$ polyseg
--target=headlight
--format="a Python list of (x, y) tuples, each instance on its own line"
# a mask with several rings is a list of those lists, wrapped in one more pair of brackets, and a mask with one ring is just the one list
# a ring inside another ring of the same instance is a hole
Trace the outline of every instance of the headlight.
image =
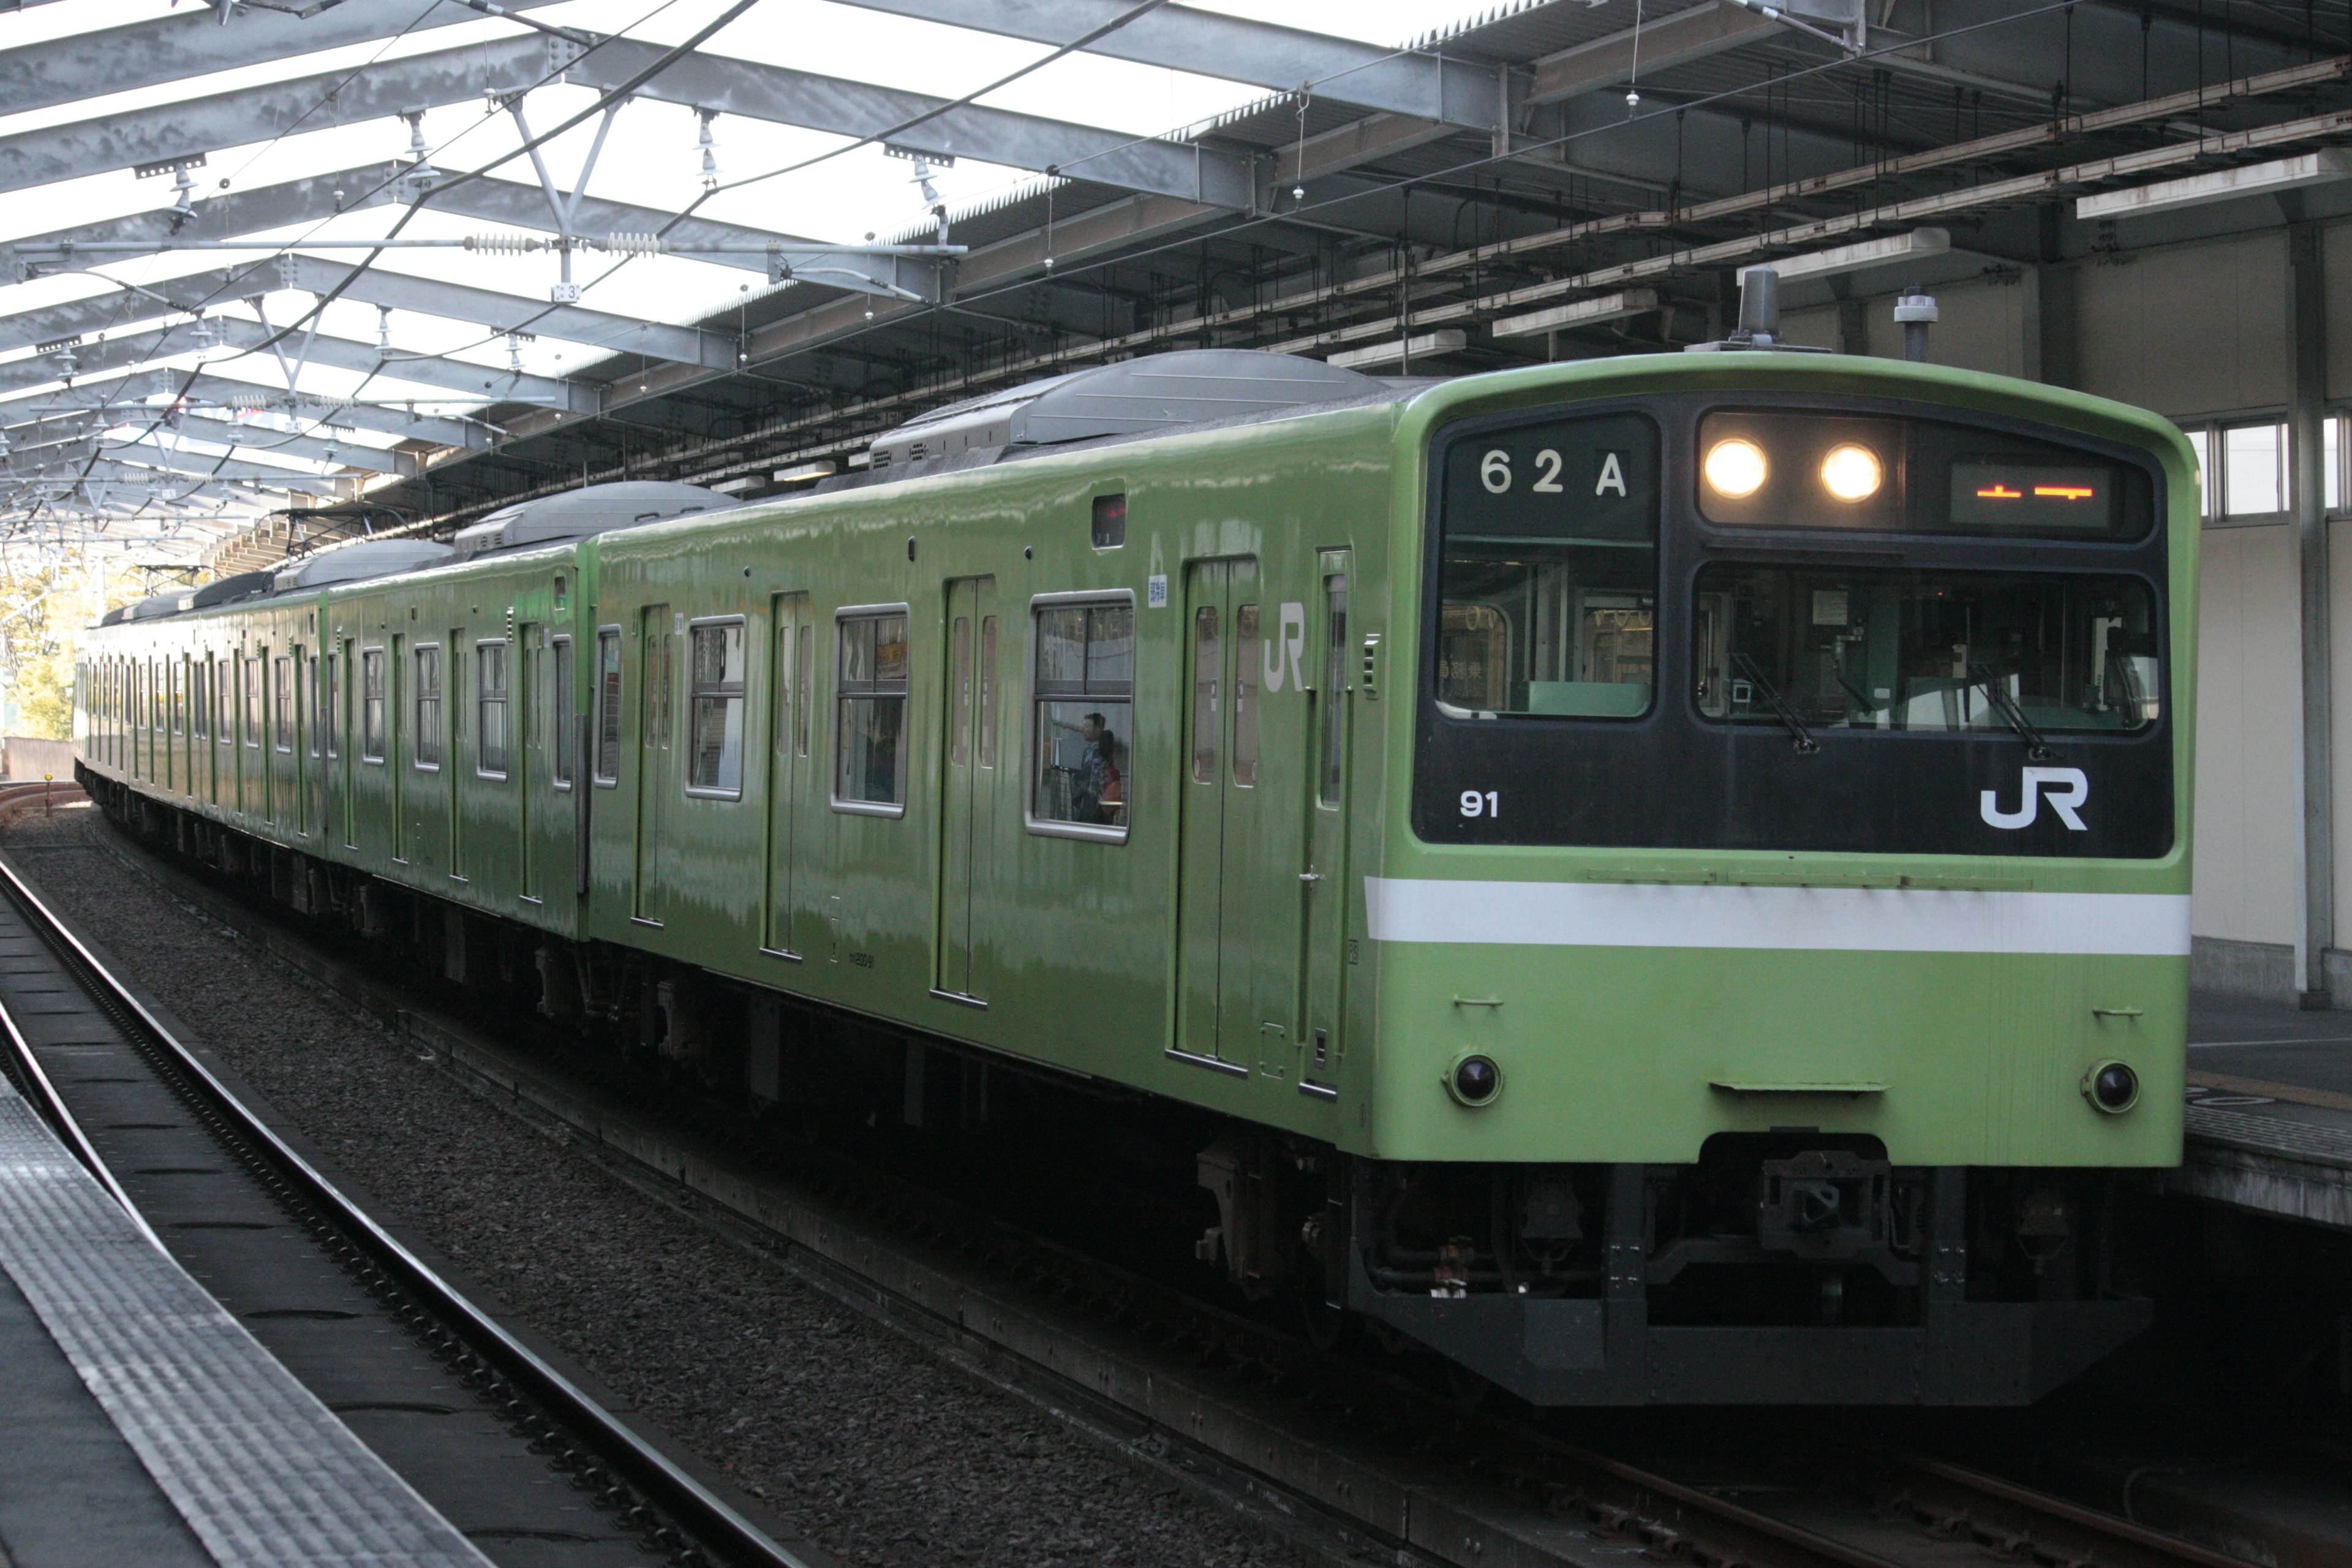
[(1764, 485), (1769, 470), (1764, 450), (1749, 440), (1736, 437), (1720, 441), (1708, 449), (1703, 463), (1703, 471), (1709, 489), (1730, 500), (1743, 500), (1754, 494)]
[(1859, 502), (1875, 494), (1883, 483), (1883, 468), (1875, 454), (1864, 447), (1849, 443), (1834, 447), (1823, 458), (1820, 471), (1823, 485), (1835, 499), (1848, 502)]

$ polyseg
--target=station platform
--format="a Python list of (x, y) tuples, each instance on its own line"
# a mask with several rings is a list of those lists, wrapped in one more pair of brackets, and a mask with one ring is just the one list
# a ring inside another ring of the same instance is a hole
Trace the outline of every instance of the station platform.
[(488, 1559), (386, 1466), (144, 1233), (5, 1079), (0, 1079), (0, 1563), (14, 1568), (321, 1568), (336, 1565), (488, 1568)]
[(2352, 1230), (2352, 1013), (2303, 1011), (2288, 1006), (2200, 994), (2191, 999), (2184, 1164), (2166, 1178), (2170, 1190), (2262, 1213)]

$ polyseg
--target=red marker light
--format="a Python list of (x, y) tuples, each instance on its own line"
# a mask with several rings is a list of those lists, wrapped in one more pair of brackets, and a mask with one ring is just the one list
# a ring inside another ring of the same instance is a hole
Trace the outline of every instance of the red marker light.
[(2032, 493), (2037, 497), (2058, 499), (2070, 501), (2095, 499), (2095, 489), (2086, 487), (2061, 486), (2037, 486)]
[(1975, 493), (1979, 499), (2005, 500), (2023, 499), (2022, 492), (1997, 483), (1989, 488), (1978, 489)]

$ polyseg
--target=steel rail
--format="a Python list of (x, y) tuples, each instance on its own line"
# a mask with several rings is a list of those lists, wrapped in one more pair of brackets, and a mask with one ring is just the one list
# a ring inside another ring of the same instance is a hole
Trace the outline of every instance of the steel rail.
[[(371, 1260), (457, 1329), (467, 1343), (584, 1441), (597, 1458), (687, 1530), (708, 1550), (746, 1568), (812, 1568), (812, 1564), (776, 1542), (624, 1424), (438, 1275), (278, 1135), (184, 1045), (5, 862), (0, 862), (0, 891), (66, 962), (76, 979), (123, 1015), (162, 1048), (170, 1072), (217, 1113), (305, 1199), (318, 1205)], [(128, 1200), (108, 1176), (109, 1188), (130, 1208)], [(23, 1041), (11, 1021), (6, 1032), (16, 1045)], [(78, 1150), (95, 1159), (85, 1140)]]

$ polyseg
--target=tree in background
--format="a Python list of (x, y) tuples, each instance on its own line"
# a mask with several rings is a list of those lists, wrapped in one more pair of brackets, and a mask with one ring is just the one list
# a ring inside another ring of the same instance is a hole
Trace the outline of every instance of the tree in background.
[(121, 580), (102, 587), (103, 576), (76, 563), (48, 562), (31, 571), (0, 558), (0, 698), (14, 713), (8, 731), (31, 738), (69, 740), (75, 652), (79, 633), (106, 609), (131, 597), (133, 584)]

